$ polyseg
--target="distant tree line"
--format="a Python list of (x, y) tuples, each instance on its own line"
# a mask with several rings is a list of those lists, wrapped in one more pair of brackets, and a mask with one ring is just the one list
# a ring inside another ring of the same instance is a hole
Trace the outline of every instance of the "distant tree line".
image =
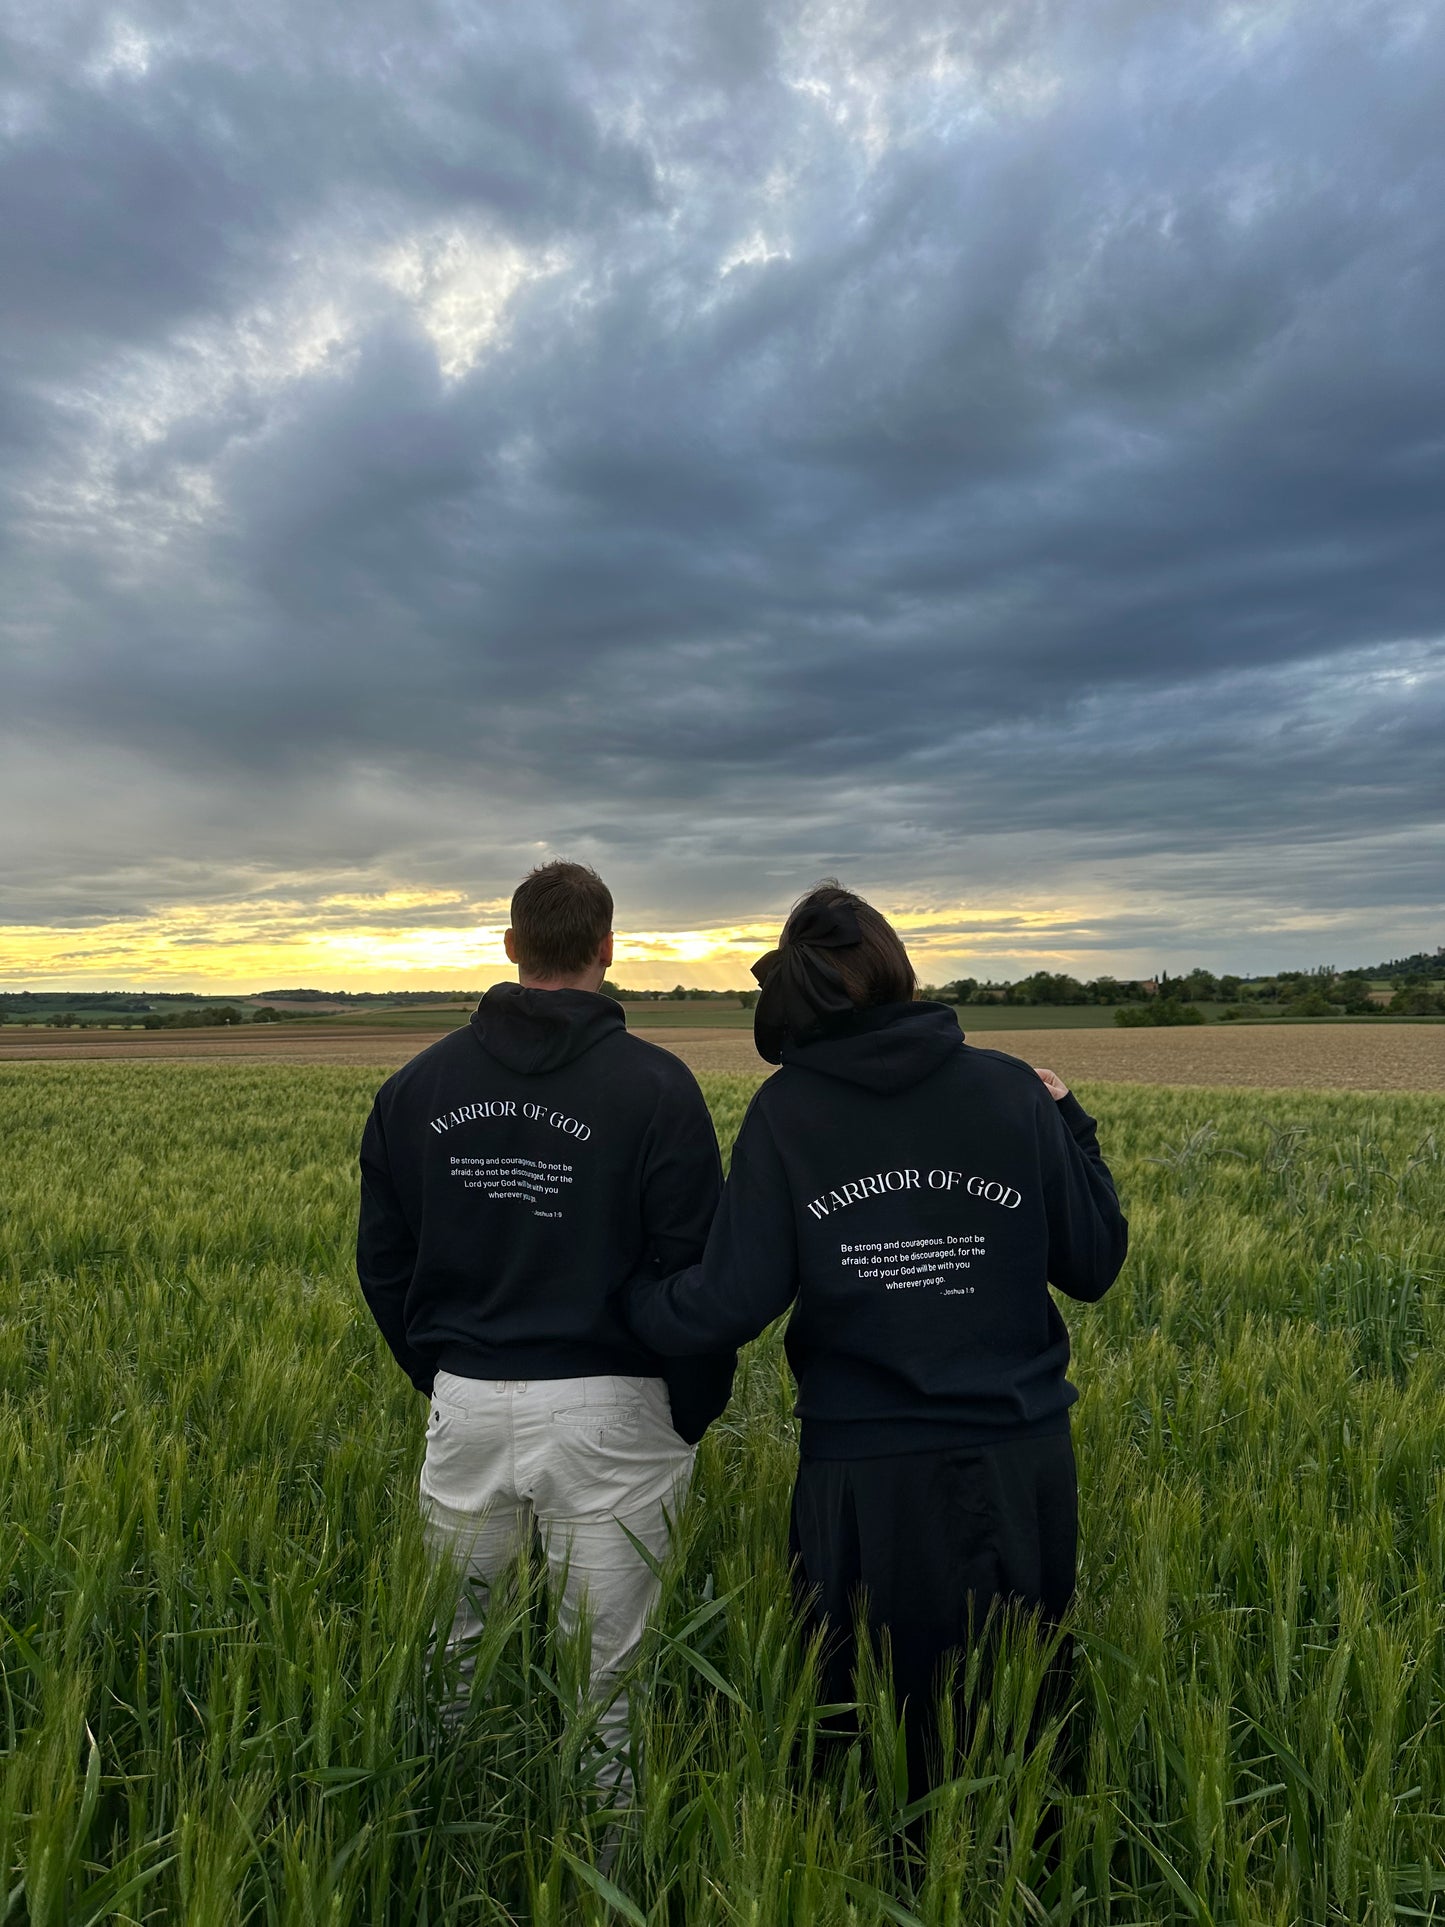
[(245, 1022), (245, 1013), (233, 1004), (205, 1006), (199, 1009), (169, 1013), (150, 1013), (142, 1019), (142, 1026), (149, 1031), (168, 1028), (223, 1027), (238, 1026)]
[[(1198, 1005), (1223, 1003), (1222, 1019), (1235, 1020), (1253, 1015), (1329, 1016), (1366, 1014), (1419, 1015), (1445, 1014), (1445, 991), (1402, 974), (1394, 978), (1388, 999), (1372, 990), (1375, 973), (1354, 970), (1341, 972), (1326, 964), (1311, 970), (1287, 970), (1265, 978), (1245, 979), (1230, 973), (1217, 975), (1201, 967), (1175, 977), (1163, 971), (1156, 979), (1120, 980), (1107, 975), (1083, 982), (1066, 974), (1038, 972), (1015, 982), (982, 982), (967, 977), (938, 987), (925, 986), (922, 994), (962, 1005), (1047, 1006), (1096, 1005), (1116, 1007), (1116, 1022), (1125, 1026), (1187, 1024), (1204, 1021)], [(1436, 976), (1445, 971), (1445, 958), (1432, 959)]]
[(1226, 1020), (1264, 1013), (1312, 1017), (1359, 1015), (1431, 1016), (1445, 1014), (1445, 992), (1425, 981), (1398, 974), (1389, 985), (1389, 995), (1373, 990), (1371, 973), (1356, 971), (1338, 972), (1331, 966), (1321, 966), (1311, 971), (1286, 971), (1269, 978), (1252, 980), (1242, 986), (1237, 1002), (1220, 1014)]
[[(123, 1028), (142, 1028), (149, 1030), (240, 1025), (246, 1021), (246, 1013), (236, 1006), (228, 1004), (185, 1009), (164, 1013), (142, 1008), (143, 1013), (137, 1016), (128, 1011), (120, 1013)], [(52, 1008), (40, 1019), (46, 1027), (60, 1029), (114, 1027), (114, 1018), (109, 1011), (100, 1022), (83, 1018), (75, 1008)], [(0, 1010), (0, 1022), (8, 1015), (26, 1022), (24, 1016), (12, 1011)]]
[(158, 993), (139, 993), (130, 991), (82, 992), (26, 991), (0, 992), (0, 1006), (24, 1013), (38, 1010), (103, 1008), (120, 1012), (146, 1012), (157, 1002), (198, 1002), (198, 994), (186, 992)]
[(1202, 1007), (1198, 1003), (1186, 1002), (1175, 996), (1154, 997), (1149, 1003), (1135, 1003), (1120, 1005), (1114, 1011), (1114, 1023), (1121, 1027), (1170, 1027), (1201, 1024), (1206, 1021)]
[(1062, 1006), (1146, 1004), (1162, 997), (1186, 1003), (1228, 1001), (1244, 993), (1244, 980), (1234, 975), (1218, 976), (1200, 967), (1174, 979), (1163, 973), (1156, 979), (1122, 980), (1106, 975), (1084, 982), (1068, 974), (1038, 971), (1019, 981), (979, 981), (973, 978), (958, 979), (939, 987), (925, 986), (921, 994), (961, 1005)]
[(751, 1008), (756, 1002), (758, 993), (755, 989), (739, 990), (719, 990), (676, 985), (669, 991), (629, 988), (617, 985), (609, 979), (605, 979), (600, 987), (602, 993), (623, 1004), (646, 1002), (720, 1002)]
[[(979, 980), (971, 976), (920, 988), (924, 997), (965, 1006), (1052, 1007), (1090, 1005), (1115, 1007), (1116, 1021), (1127, 1026), (1201, 1022), (1200, 1004), (1223, 1004), (1223, 1020), (1271, 1015), (1316, 1016), (1381, 1014), (1411, 1016), (1445, 1015), (1445, 949), (1422, 951), (1376, 966), (1339, 970), (1329, 964), (1254, 978), (1196, 968), (1175, 977), (1163, 971), (1154, 979), (1119, 979), (1106, 974), (1090, 980), (1041, 969), (1019, 980)], [(303, 1007), (323, 1004), (417, 1006), (476, 1001), (476, 990), (408, 990), (396, 992), (336, 992), (302, 987), (260, 993), (267, 1001), (255, 1008), (229, 1003), (204, 1003), (192, 992), (0, 991), (0, 1021), (42, 1022), (62, 1029), (85, 1023), (82, 1011), (101, 1023), (137, 1020), (148, 1029), (205, 1027), (290, 1021), (313, 1014)], [(707, 1002), (752, 1008), (758, 996), (756, 988), (724, 990), (676, 985), (668, 991), (627, 988), (607, 979), (600, 989), (620, 1003)]]
[(323, 1003), (409, 1005), (421, 1005), (437, 1003), (477, 1002), (483, 992), (477, 989), (372, 991), (330, 991), (308, 987), (287, 989), (272, 989), (256, 993), (261, 999), (300, 1003)]
[(1445, 945), (1432, 952), (1419, 951), (1406, 957), (1373, 966), (1352, 968), (1337, 974), (1352, 978), (1382, 979), (1395, 984), (1398, 979), (1423, 979), (1429, 982), (1445, 977)]

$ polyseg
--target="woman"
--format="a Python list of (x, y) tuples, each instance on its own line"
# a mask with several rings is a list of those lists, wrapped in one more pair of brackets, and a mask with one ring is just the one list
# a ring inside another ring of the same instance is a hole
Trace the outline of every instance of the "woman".
[(905, 1703), (913, 1794), (931, 1778), (926, 1756), (941, 1660), (964, 1649), (992, 1602), (1017, 1602), (1055, 1621), (1075, 1586), (1077, 1503), (1068, 1409), (1078, 1395), (1065, 1377), (1069, 1340), (1047, 1285), (1089, 1302), (1106, 1292), (1125, 1258), (1126, 1225), (1089, 1116), (1053, 1074), (966, 1043), (951, 1008), (918, 1001), (905, 947), (881, 913), (831, 882), (799, 901), (775, 950), (759, 962), (755, 1036), (761, 1056), (783, 1068), (756, 1093), (738, 1136), (725, 1193), (700, 1265), (630, 1286), (625, 1314), (639, 1337), (662, 1355), (702, 1354), (746, 1341), (792, 1304), (785, 1344), (798, 1389), (800, 1460), (792, 1504), (792, 1551), (817, 1611), (832, 1630), (828, 1697), (847, 1697), (855, 1598), (865, 1594), (869, 1627), (889, 1632), (896, 1693)]

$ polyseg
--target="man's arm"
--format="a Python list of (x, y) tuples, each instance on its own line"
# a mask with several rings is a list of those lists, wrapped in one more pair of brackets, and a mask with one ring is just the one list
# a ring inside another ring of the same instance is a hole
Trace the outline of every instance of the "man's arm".
[(1091, 1303), (1101, 1298), (1120, 1273), (1127, 1250), (1127, 1222), (1121, 1211), (1112, 1177), (1100, 1151), (1095, 1121), (1051, 1073), (1040, 1073), (1055, 1099), (1043, 1119), (1045, 1136), (1041, 1151), (1049, 1237), (1048, 1282), (1077, 1300)]
[(405, 1300), (412, 1281), (418, 1247), (392, 1179), (384, 1131), (378, 1106), (374, 1104), (364, 1131), (360, 1154), (361, 1186), (356, 1265), (363, 1296), (397, 1362), (419, 1391), (430, 1395), (435, 1367), (411, 1348), (406, 1337)]
[(685, 1357), (731, 1347), (753, 1338), (791, 1303), (797, 1288), (796, 1234), (791, 1197), (772, 1135), (755, 1098), (737, 1138), (729, 1176), (701, 1263), (669, 1277), (637, 1279), (626, 1289), (622, 1309), (628, 1324), (650, 1348), (664, 1356)]

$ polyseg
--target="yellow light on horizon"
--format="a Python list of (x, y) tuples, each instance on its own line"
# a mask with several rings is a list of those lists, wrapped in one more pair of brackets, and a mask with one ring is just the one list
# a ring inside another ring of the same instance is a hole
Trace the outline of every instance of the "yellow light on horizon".
[[(502, 941), (507, 909), (505, 901), (481, 903), (450, 890), (398, 889), (316, 896), (273, 896), (229, 904), (182, 906), (146, 917), (108, 919), (80, 926), (0, 925), (0, 986), (193, 988), (201, 992), (306, 985), (338, 989), (382, 989), (409, 982), (479, 985), (509, 972)], [(957, 963), (971, 955), (1028, 954), (1041, 964), (1066, 961), (1091, 913), (1080, 906), (912, 906), (891, 918), (918, 960)], [(749, 964), (776, 943), (781, 921), (759, 919), (713, 926), (619, 930), (612, 976), (639, 988), (667, 988), (684, 978), (701, 988), (735, 988), (747, 985)]]

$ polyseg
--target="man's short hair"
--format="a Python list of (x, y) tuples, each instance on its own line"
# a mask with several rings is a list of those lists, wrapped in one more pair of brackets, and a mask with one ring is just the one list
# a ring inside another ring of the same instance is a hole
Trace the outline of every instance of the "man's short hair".
[(595, 962), (599, 948), (611, 930), (614, 906), (610, 891), (593, 869), (575, 862), (553, 861), (534, 868), (512, 894), (510, 918), (518, 964), (530, 975), (544, 977), (574, 975)]

